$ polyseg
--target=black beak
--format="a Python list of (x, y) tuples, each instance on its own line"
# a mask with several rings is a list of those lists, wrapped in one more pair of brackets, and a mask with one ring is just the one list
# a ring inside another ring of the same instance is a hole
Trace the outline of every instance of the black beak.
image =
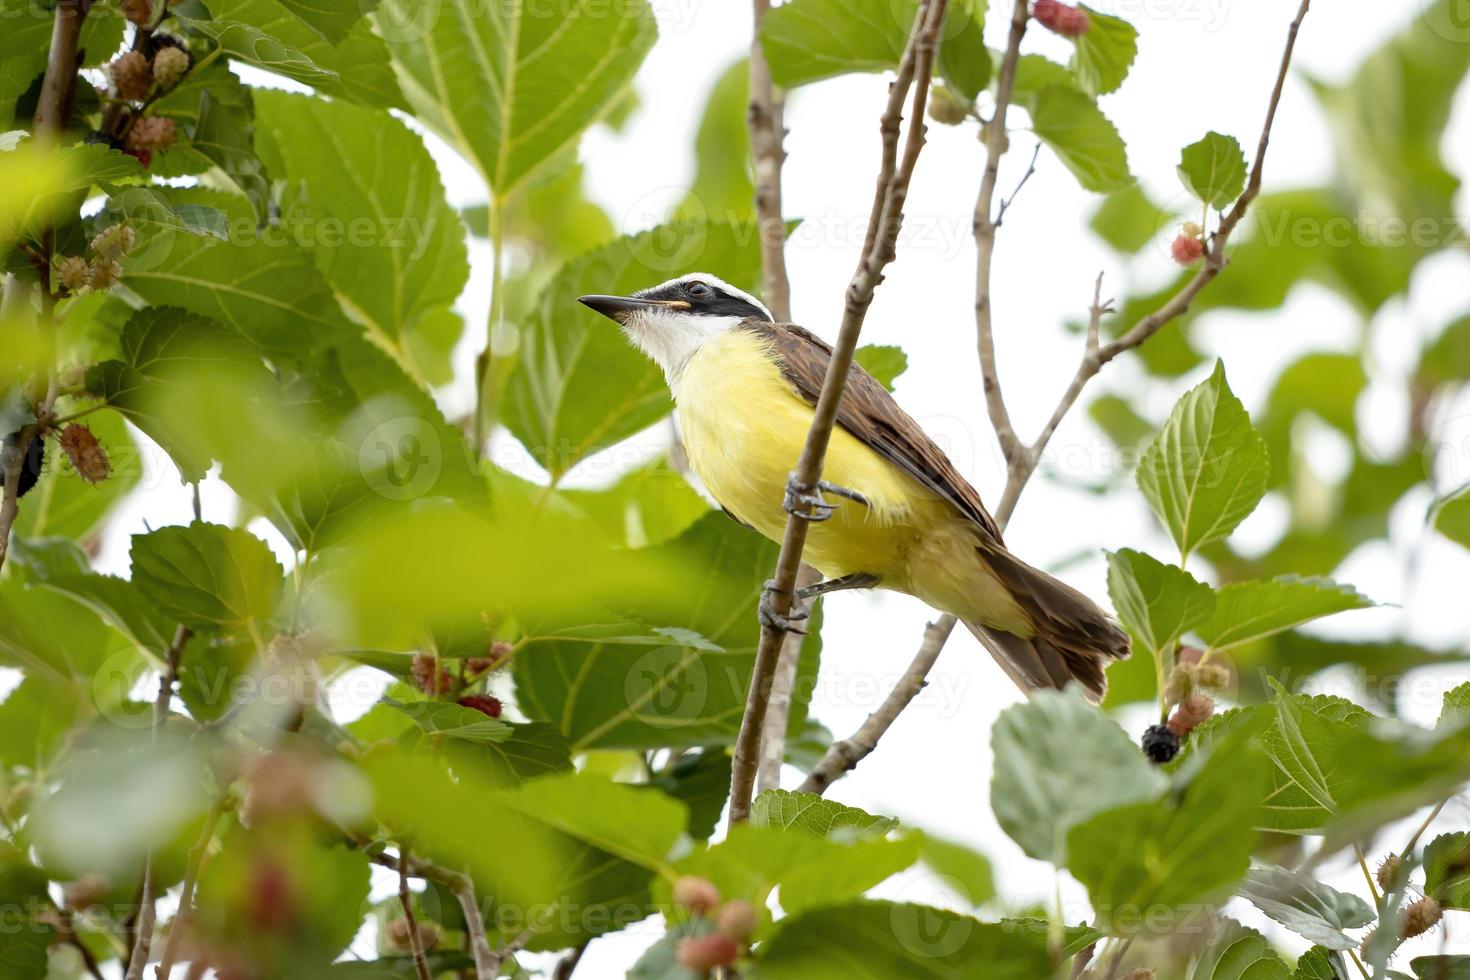
[(690, 309), (689, 304), (683, 301), (653, 300), (607, 295), (587, 295), (579, 298), (579, 302), (593, 310), (621, 324), (625, 322), (632, 313), (641, 310), (662, 307), (667, 308)]

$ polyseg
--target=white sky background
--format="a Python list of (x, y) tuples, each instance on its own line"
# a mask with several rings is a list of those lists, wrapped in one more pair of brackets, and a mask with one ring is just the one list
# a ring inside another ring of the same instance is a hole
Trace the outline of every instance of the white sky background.
[[(866, 319), (863, 341), (902, 345), (910, 360), (896, 397), (944, 445), (989, 502), (999, 497), (1004, 472), (983, 407), (974, 336), (971, 216), (983, 162), (975, 124), (955, 128), (933, 125), (911, 189), (899, 254)], [(1099, 0), (1098, 9), (1126, 17), (1141, 30), (1139, 56), (1127, 84), (1103, 104), (1127, 141), (1133, 170), (1156, 201), (1182, 194), (1175, 171), (1180, 148), (1215, 128), (1254, 148), (1294, 3), (1229, 0)], [(1050, 903), (1055, 887), (1050, 866), (1024, 857), (990, 817), (988, 733), (997, 713), (1021, 697), (963, 629), (951, 639), (927, 688), (866, 761), (828, 796), (979, 847), (994, 860), (1002, 893), (1014, 900)], [(1080, 355), (1080, 339), (1062, 326), (1085, 317), (1096, 272), (1107, 272), (1104, 296), (1126, 296), (1130, 284), (1155, 286), (1175, 274), (1164, 242), (1127, 266), (1084, 227), (1097, 202), (1046, 151), (1001, 231), (994, 276), (998, 359), (1013, 422), (1028, 441), (1049, 416)], [(636, 81), (641, 107), (621, 135), (596, 127), (581, 144), (591, 190), (623, 233), (648, 228), (682, 197), (693, 173), (692, 140), (711, 83), (749, 44), (749, 5), (739, 0), (653, 0), (661, 35)], [(851, 76), (800, 89), (789, 101), (785, 200), (787, 216), (806, 219), (788, 248), (794, 320), (830, 339), (835, 335), (844, 289), (855, 266), (874, 186), (884, 77)], [(1093, 483), (1117, 464), (1083, 410), (1087, 399), (1108, 388), (1141, 396), (1155, 419), (1210, 367), (1178, 383), (1149, 378), (1127, 355), (1106, 368), (1056, 435), (1006, 534), (1012, 550), (1042, 568), (1087, 553), (1064, 568), (1062, 577), (1106, 603), (1102, 549), (1137, 546), (1169, 559), (1175, 551), (1131, 486), (1103, 498), (1065, 489), (1045, 477), (1048, 469)], [(1360, 550), (1336, 574), (1390, 607), (1343, 615), (1323, 631), (1362, 638), (1398, 632), (1438, 647), (1470, 646), (1463, 606), (1470, 554), (1422, 531), (1426, 493), (1395, 510), (1392, 541)], [(1317, 0), (1303, 29), (1266, 168), (1267, 191), (1323, 183), (1332, 165), (1328, 131), (1301, 74), (1339, 81), (1421, 6), (1360, 0)], [(828, 599), (822, 672), (811, 710), (841, 738), (862, 722), (908, 663), (932, 610), (905, 595), (841, 594)], [(1305, 351), (1350, 349), (1361, 324), (1347, 303), (1309, 284), (1296, 289), (1284, 309), (1267, 314), (1211, 313), (1195, 333), (1204, 353), (1224, 358), (1234, 391), (1256, 412), (1280, 368)], [(1399, 381), (1415, 362), (1421, 341), (1470, 306), (1470, 255), (1463, 251), (1420, 268), (1408, 303), (1392, 302), (1374, 321), (1372, 387), (1358, 413), (1370, 441), (1392, 450), (1407, 416)], [(128, 534), (188, 519), (188, 493), (171, 475), (155, 474), (112, 525), (99, 566), (126, 575)], [(617, 977), (660, 932), (655, 922), (592, 943), (578, 976)], [(461, 304), (469, 325), (462, 357), (466, 367), (481, 339), (490, 281), (488, 247), (475, 241), (471, 287)], [(431, 137), (452, 204), (476, 203), (485, 193), (469, 167)], [(1463, 91), (1443, 145), (1457, 174), (1470, 176), (1470, 100)], [(954, 905), (939, 881), (915, 871), (878, 889), (884, 896)], [(1465, 677), (1443, 673), (1411, 686), (1410, 718), (1432, 722), (1443, 691)], [(1240, 530), (1241, 539), (1267, 547), (1286, 524), (1285, 507), (1269, 501)], [(1470, 948), (1470, 913), (1451, 913), (1443, 931), (1414, 949)], [(1008, 195), (1026, 166), (1035, 140), (1015, 130), (999, 187)], [(205, 484), (205, 518), (228, 521), (235, 508), (228, 490), (212, 479)], [(605, 484), (614, 474), (607, 458), (593, 458), (573, 472), (569, 484)], [(1346, 464), (1345, 448), (1326, 435), (1310, 445), (1326, 472)], [(1064, 875), (1060, 888), (1070, 922), (1086, 919), (1085, 891)], [(1026, 45), (1065, 61), (1069, 45), (1036, 29)], [(1335, 885), (1362, 892), (1358, 871), (1339, 860), (1331, 864)], [(1465, 827), (1470, 810), (1462, 801), (1439, 818), (1437, 829)], [(503, 438), (495, 458), (520, 470), (532, 464)], [(1003, 46), (1003, 17), (996, 14), (986, 35), (992, 48)], [(1470, 433), (1470, 404), (1460, 404), (1455, 432)], [(1270, 930), (1288, 949), (1306, 947), (1294, 934)], [(1259, 928), (1267, 921), (1248, 907), (1231, 910)], [(1384, 849), (1403, 846), (1408, 828), (1388, 836)], [(243, 72), (252, 83), (280, 84), (255, 72)], [(463, 389), (446, 393), (447, 402), (462, 407)], [(1147, 723), (1141, 710), (1130, 722), (1134, 735)], [(259, 520), (251, 528), (285, 545)]]

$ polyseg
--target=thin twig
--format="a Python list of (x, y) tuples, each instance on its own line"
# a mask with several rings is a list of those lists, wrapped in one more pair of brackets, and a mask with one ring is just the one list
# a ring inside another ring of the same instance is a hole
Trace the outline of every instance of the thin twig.
[[(748, 68), (749, 75), (747, 122), (755, 178), (754, 197), (761, 257), (763, 299), (777, 321), (791, 321), (790, 287), (784, 252), (786, 230), (783, 209), (782, 170), (786, 156), (784, 148), (784, 99), (775, 89), (761, 41), (761, 28), (771, 0), (753, 0), (753, 29)], [(804, 636), (793, 632), (785, 637), (772, 681), (769, 708), (762, 731), (757, 790), (778, 789), (791, 701)], [(796, 584), (811, 584), (821, 577), (815, 570), (803, 565)]]
[(1425, 832), (1442, 811), (1449, 801), (1448, 798), (1441, 801), (1433, 808), (1420, 825), (1406, 846), (1400, 853), (1404, 856), (1410, 855), (1414, 850)]
[(64, 907), (59, 910), (56, 929), (61, 939), (76, 949), (88, 974), (96, 980), (104, 980), (99, 964), (94, 954), (80, 938), (75, 931), (75, 910), (68, 907)]
[(974, 211), (972, 227), (977, 249), (975, 299), (974, 305), (977, 330), (977, 349), (987, 410), (1008, 466), (1021, 452), (1021, 444), (1009, 416), (999, 381), (994, 347), (993, 306), (991, 283), (998, 220), (992, 213), (1001, 160), (1010, 146), (1005, 124), (1013, 95), (1020, 50), (1029, 17), (1028, 0), (1014, 0), (1007, 46), (998, 76), (994, 110), (984, 129), (986, 163)]
[(1079, 980), (1092, 960), (1096, 950), (1096, 942), (1085, 947), (1075, 955), (1073, 965), (1069, 975), (1069, 980)]
[(920, 649), (904, 674), (878, 709), (872, 713), (852, 736), (833, 744), (800, 787), (800, 791), (821, 794), (835, 781), (851, 770), (876, 748), (878, 741), (892, 725), (899, 715), (925, 686), (925, 679), (956, 623), (954, 617), (942, 617), (926, 627)]
[[(156, 900), (154, 876), (154, 855), (150, 852), (145, 858), (143, 879), (138, 902), (136, 931), (124, 980), (142, 980), (144, 969), (149, 959), (156, 920)], [(193, 633), (187, 626), (179, 625), (165, 657), (165, 666), (153, 708), (151, 739), (156, 745), (158, 734), (167, 716), (174, 686), (177, 681), (183, 650)]]
[(786, 232), (782, 201), (782, 169), (786, 155), (784, 149), (784, 99), (776, 93), (760, 37), (761, 28), (771, 0), (753, 0), (753, 30), (748, 72), (749, 99), (747, 121), (755, 178), (755, 201), (762, 265), (762, 296), (777, 321), (786, 322), (791, 319), (789, 282), (784, 255)]
[(189, 854), (177, 911), (171, 924), (163, 953), (154, 971), (158, 980), (167, 980), (171, 972), (193, 908), (193, 894), (203, 860), (214, 834), (218, 821), (229, 804), (229, 794), (224, 794), (212, 807), (199, 836)]
[[(772, 680), (767, 713), (763, 725), (756, 790), (760, 792), (779, 788), (781, 769), (784, 762), (786, 738), (804, 634), (793, 632), (785, 636)], [(822, 578), (820, 572), (804, 563), (799, 570), (796, 582), (798, 588), (814, 584)]]
[(490, 945), (484, 927), (483, 914), (479, 906), (472, 879), (467, 875), (462, 875), (453, 891), (459, 903), (465, 921), (474, 960), (477, 980), (493, 980), (498, 971), (495, 954)]
[(1116, 950), (1112, 958), (1111, 964), (1104, 980), (1114, 980), (1123, 964), (1124, 959), (1135, 938), (1129, 937), (1117, 944)]
[(590, 943), (590, 939), (576, 947), (559, 960), (552, 973), (552, 980), (570, 980), (577, 967), (580, 963)]
[[(1010, 422), (996, 370), (990, 316), (989, 259), (977, 267), (977, 332), (988, 407), (1008, 464), (1007, 482), (995, 518), (1004, 529), (1047, 444), (1089, 380), (1110, 360), (1139, 346), (1187, 309), (1194, 296), (1217, 276), (1226, 263), (1225, 250), (1229, 238), (1260, 191), (1266, 152), (1299, 31), (1311, 1), (1303, 0), (1291, 24), (1247, 188), (1218, 228), (1204, 266), (1176, 295), (1110, 345), (1099, 345), (1100, 318), (1109, 310), (1109, 304), (1101, 302), (1101, 276), (1096, 283), (1083, 360), (1046, 427), (1030, 447), (1022, 446)], [(940, 652), (930, 649), (929, 638), (937, 630), (941, 649), (958, 620), (947, 613), (926, 628), (925, 639), (901, 681), (859, 731), (874, 743), (887, 729), (868, 729), (875, 718), (886, 718), (889, 726), (913, 698), (915, 678), (921, 684)], [(1011, 42), (1003, 59), (995, 120), (1009, 100), (1021, 36), (1024, 32), (1025, 1), (1018, 0), (1012, 21)], [(833, 755), (845, 752), (846, 744), (857, 739), (858, 735), (833, 745), (817, 769), (839, 775), (853, 767)], [(981, 216), (989, 213), (985, 182), (976, 212), (977, 245), (987, 240), (993, 248), (994, 224), (981, 225)], [(987, 147), (1004, 152), (1003, 132), (987, 131)], [(993, 151), (986, 166), (991, 196), (995, 185), (989, 171), (996, 156)], [(813, 788), (810, 777), (802, 788), (821, 793), (831, 781)]]
[(1042, 144), (1038, 142), (1034, 148), (1027, 169), (1011, 194), (1002, 200), (994, 224), (996, 228), (1001, 227), (1008, 211), (1026, 185), (1035, 174)]
[(432, 980), (432, 975), (428, 965), (416, 918), (412, 908), (412, 898), (408, 883), (410, 855), (407, 843), (400, 843), (399, 850), (398, 870), (399, 874), (398, 893), (405, 922), (408, 945), (419, 980)]
[[(880, 122), (883, 145), (883, 161), (862, 260), (847, 289), (843, 318), (804, 447), (793, 476), (797, 483), (814, 486), (819, 480), (839, 404), (863, 322), (884, 269), (893, 260), (909, 182), (925, 139), (924, 113), (938, 33), (947, 7), (947, 0), (923, 0)], [(730, 823), (746, 820), (759, 762), (759, 743), (769, 699), (771, 679), (786, 632), (763, 626), (732, 767)], [(809, 522), (793, 514), (788, 518), (774, 577), (773, 607), (778, 616), (789, 614)], [(905, 103), (911, 87), (914, 93), (908, 136), (901, 162), (898, 158), (898, 144)]]
[(1365, 879), (1375, 906), (1380, 905), (1382, 900), (1375, 883), (1374, 878), (1368, 867), (1365, 855), (1360, 845), (1355, 844), (1354, 849), (1360, 869)]

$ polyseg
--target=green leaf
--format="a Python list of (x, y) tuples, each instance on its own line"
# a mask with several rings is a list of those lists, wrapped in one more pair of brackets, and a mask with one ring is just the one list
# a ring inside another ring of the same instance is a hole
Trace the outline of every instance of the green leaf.
[(208, 443), (208, 433), (196, 426), (198, 416), (179, 416), (203, 384), (231, 393), (243, 404), (248, 393), (262, 394), (272, 382), (257, 358), (234, 331), (176, 308), (157, 306), (137, 311), (126, 323), (121, 334), (121, 358), (96, 365), (87, 372), (87, 388), (161, 445), (176, 463), (186, 481), (199, 481), (208, 469), (215, 449)]
[(729, 794), (732, 763), (731, 755), (721, 747), (709, 747), (698, 751), (684, 754), (670, 769), (655, 776), (651, 784), (688, 807), (690, 812), (688, 832), (693, 838), (706, 841), (713, 835)]
[(967, 845), (942, 839), (926, 833), (921, 846), (921, 861), (970, 907), (977, 907), (993, 899), (997, 894), (990, 860), (983, 854)]
[(651, 872), (640, 862), (657, 863), (683, 830), (683, 806), (647, 789), (620, 785), (586, 774), (553, 775), (526, 781), (519, 789), (493, 789), (476, 779), (454, 779), (429, 756), (378, 749), (364, 762), (375, 789), (376, 815), (396, 833), (411, 834), (415, 852), (451, 867), (467, 869), (474, 879), (489, 922), (525, 923), (528, 908), (538, 910), (538, 931), (531, 948), (557, 950), (646, 917)]
[(1308, 876), (1275, 865), (1264, 865), (1248, 872), (1239, 893), (1271, 918), (1319, 946), (1338, 951), (1356, 948), (1361, 942), (1344, 934), (1343, 929), (1355, 929), (1371, 924), (1375, 918), (1374, 910), (1355, 895), (1338, 891)]
[(1332, 951), (1319, 946), (1315, 946), (1308, 950), (1299, 958), (1292, 976), (1292, 980), (1349, 980), (1349, 974), (1345, 960), (1340, 952)]
[(1409, 814), (1421, 806), (1438, 801), (1470, 777), (1470, 725), (1431, 733), (1417, 728), (1389, 726), (1355, 705), (1338, 699), (1287, 694), (1278, 684), (1274, 703), (1257, 709), (1270, 723), (1262, 743), (1275, 764), (1272, 791), (1266, 802), (1263, 827), (1295, 833), (1325, 833), (1325, 853), (1352, 841), (1353, 835)]
[(1073, 40), (1076, 47), (1070, 66), (1080, 88), (1094, 97), (1116, 91), (1126, 78), (1136, 56), (1138, 31), (1126, 21), (1082, 5), (1089, 17), (1090, 25), (1086, 32)]
[(875, 378), (890, 392), (894, 390), (894, 382), (908, 368), (908, 359), (902, 348), (895, 345), (864, 345), (856, 350), (854, 357), (855, 363)]
[(253, 144), (249, 114), (217, 101), (208, 89), (201, 93), (197, 118), (190, 137), (189, 146), (216, 166), (249, 200), (260, 224), (269, 219), (269, 185)]
[(1425, 893), (1438, 901), (1443, 908), (1470, 910), (1470, 833), (1459, 832), (1438, 836), (1425, 847), (1423, 858), (1425, 873)]
[(1145, 758), (1122, 729), (1075, 692), (1038, 691), (1029, 702), (1003, 710), (992, 729), (991, 742), (995, 763), (991, 784), (991, 804), (1000, 827), (1030, 856), (1062, 866), (1068, 862), (1068, 833), (1093, 815), (1157, 795), (1166, 780)]
[(198, 521), (186, 526), (173, 526), (133, 537), (131, 552), (134, 583), (141, 592), (167, 614), (189, 627), (227, 630), (259, 627), (272, 617), (284, 583), (283, 571), (266, 544), (246, 531)]
[(1201, 140), (1184, 148), (1178, 171), (1185, 188), (1207, 206), (1221, 210), (1238, 198), (1244, 189), (1248, 166), (1237, 139), (1211, 131)]
[(1156, 438), (1142, 456), (1137, 472), (1138, 486), (1185, 556), (1204, 543), (1226, 537), (1255, 507), (1264, 494), (1269, 472), (1269, 462), (1264, 442), (1251, 424), (1250, 418), (1227, 384), (1222, 363), (1217, 363), (1213, 376), (1181, 397)]
[(1470, 549), (1470, 485), (1456, 493), (1438, 502), (1433, 509), (1433, 523), (1435, 528), (1446, 537), (1465, 547)]
[(949, 87), (972, 103), (988, 86), (992, 76), (993, 64), (983, 36), (984, 21), (988, 0), (976, 3), (954, 3), (948, 10), (937, 57), (937, 70)]
[(416, 116), (476, 165), (494, 195), (503, 199), (544, 163), (557, 156), (614, 105), (656, 39), (656, 23), (645, 0), (608, 6), (596, 0), (570, 0), (558, 8), (556, 16), (543, 16), (523, 3), (478, 5), (459, 0), (384, 0), (377, 15), (378, 31), (386, 40), (409, 102)]
[(912, 0), (870, 5), (846, 0), (794, 0), (771, 10), (762, 22), (761, 40), (775, 84), (787, 89), (847, 73), (884, 71), (897, 65), (900, 61), (917, 6)]
[(1172, 225), (1172, 215), (1157, 206), (1139, 184), (1133, 184), (1104, 198), (1092, 215), (1088, 225), (1100, 238), (1116, 251), (1130, 255), (1139, 251), (1159, 234), (1160, 230)]
[(208, 36), (230, 57), (304, 84), (314, 86), (335, 81), (338, 73), (316, 64), (308, 55), (246, 21), (230, 19), (227, 13), (236, 12), (229, 3), (210, 0), (212, 12), (223, 11), (210, 20), (184, 19), (188, 26)]
[(695, 172), (689, 193), (675, 210), (677, 217), (694, 220), (750, 218), (754, 215), (754, 185), (748, 161), (750, 157), (749, 131), (746, 119), (749, 102), (748, 59), (742, 57), (723, 72), (716, 80), (706, 101), (694, 142)]
[[(339, 42), (333, 44), (295, 12), (306, 0), (288, 0), (292, 9), (280, 0), (207, 0), (208, 7), (218, 22), (248, 25), (254, 31), (274, 40), (295, 59), (304, 59), (304, 64), (293, 60), (257, 65), (290, 77), (297, 77), (292, 72), (305, 72), (310, 78), (297, 78), (324, 93), (364, 105), (386, 108), (405, 107), (405, 101), (394, 74), (385, 42), (372, 31), (367, 19), (358, 19)], [(376, 0), (347, 4), (344, 11), (364, 11), (377, 5)]]
[(621, 238), (566, 265), (543, 291), (523, 335), (519, 359), (507, 382), (502, 413), (505, 424), (543, 466), (558, 477), (591, 453), (629, 437), (667, 415), (672, 407), (665, 379), (654, 363), (631, 345), (616, 326), (577, 303), (577, 296), (594, 293), (627, 295), (695, 265), (720, 269), (723, 277), (741, 288), (755, 288), (760, 266), (758, 237), (751, 228), (729, 222), (666, 224), (638, 235)]
[(282, 5), (289, 10), (329, 42), (338, 43), (346, 38), (350, 30), (377, 6), (377, 0), (354, 0), (348, 3), (339, 3), (332, 0), (281, 0)]
[(385, 111), (261, 89), (256, 95), (257, 138), (277, 177), (291, 180), (282, 205), (283, 223), (302, 221), (317, 231), (305, 245), (337, 295), (378, 340), (402, 350), (405, 335), (429, 312), (451, 305), (458, 297), (469, 274), (463, 228), (454, 210), (447, 205), (436, 167), (419, 137)]
[(665, 860), (688, 825), (688, 808), (682, 803), (661, 794), (582, 773), (563, 773), (528, 781), (503, 795), (505, 806), (541, 821), (571, 837), (640, 866), (656, 870), (666, 869)]
[(1224, 896), (1247, 871), (1268, 772), (1267, 760), (1242, 735), (1216, 743), (1202, 765), (1179, 768), (1171, 793), (1159, 799), (1108, 809), (1073, 827), (1067, 837), (1070, 871), (1086, 888), (1103, 926), (1113, 931), (1127, 927), (1127, 917), (1147, 909), (1151, 928), (1162, 928), (1170, 913), (1181, 922), (1192, 904)]
[[(273, 225), (259, 231), (233, 224), (228, 242), (182, 234), (151, 216), (136, 224), (140, 244), (123, 263), (127, 286), (154, 306), (173, 305), (234, 328), (272, 358), (294, 363), (357, 332), (342, 314), (333, 295), (308, 255)], [(217, 201), (218, 196), (195, 190), (170, 190), (165, 196), (170, 202)]]
[(674, 469), (666, 458), (661, 457), (630, 471), (604, 490), (562, 490), (560, 496), (571, 502), (595, 521), (613, 541), (620, 541), (630, 547), (641, 547), (666, 541), (684, 532), (697, 520), (710, 512), (710, 504), (692, 488), (686, 478)]
[(1470, 955), (1443, 955), (1436, 955), (1417, 957), (1409, 962), (1418, 980), (1470, 980)]
[(997, 980), (1030, 980), (1050, 974), (1052, 967), (1043, 934), (1010, 928), (1004, 923), (982, 923), (970, 917), (927, 906), (887, 902), (865, 901), (813, 910), (784, 920), (775, 936), (764, 947), (752, 980), (890, 980), (895, 977), (927, 976)]
[(921, 842), (918, 834), (890, 838), (882, 836), (821, 836), (742, 824), (733, 828), (725, 840), (689, 855), (676, 865), (677, 872), (702, 876), (714, 883), (726, 900), (743, 897), (763, 910), (771, 891), (779, 885), (782, 908), (792, 915), (811, 908), (850, 901), (917, 861)]
[[(731, 745), (738, 731), (758, 637), (756, 605), (777, 548), (719, 513), (708, 514), (671, 542), (638, 551), (656, 561), (692, 570), (676, 591), (646, 595), (641, 604), (625, 603), (600, 622), (616, 624), (611, 630), (575, 632), (531, 628), (532, 639), (513, 661), (518, 705), (529, 717), (558, 724), (576, 749)], [(805, 723), (810, 687), (820, 650), (820, 622), (813, 620), (802, 650), (789, 731), (798, 732)], [(644, 623), (668, 623), (677, 630), (633, 636), (617, 623), (631, 616)], [(598, 622), (593, 613), (579, 617), (579, 623)]]
[(407, 716), (436, 743), (443, 739), (456, 739), (474, 743), (499, 743), (508, 740), (512, 733), (511, 725), (477, 710), (457, 704), (432, 701), (404, 703), (385, 696), (383, 703)]
[(1371, 607), (1374, 603), (1351, 587), (1322, 578), (1301, 578), (1294, 576), (1282, 576), (1271, 580), (1229, 583), (1217, 591), (1213, 617), (1197, 630), (1207, 645), (1216, 649), (1226, 649), (1299, 626), (1309, 621), (1343, 611)]
[(1443, 699), (1441, 713), (1436, 725), (1441, 727), (1459, 717), (1462, 713), (1470, 712), (1470, 682), (1466, 682), (1446, 692)]
[(1198, 582), (1185, 571), (1175, 566), (1164, 564), (1146, 554), (1128, 548), (1108, 554), (1109, 574), (1108, 578), (1109, 594), (1119, 618), (1139, 645), (1153, 657), (1168, 648), (1187, 632), (1196, 628), (1209, 617), (1215, 605), (1215, 596), (1209, 586)]
[(1035, 134), (1054, 151), (1084, 189), (1100, 193), (1113, 193), (1129, 186), (1136, 181), (1129, 169), (1125, 146), (1117, 130), (1088, 95), (1070, 86), (1050, 85), (1038, 90), (1028, 104)]
[(856, 808), (836, 803), (816, 794), (773, 789), (762, 793), (753, 801), (749, 820), (752, 826), (782, 830), (795, 830), (821, 837), (856, 837), (881, 836), (896, 827), (898, 822), (893, 818), (874, 816)]
[(1262, 935), (1231, 920), (1225, 920), (1222, 932), (1199, 957), (1189, 975), (1187, 980), (1288, 980), (1292, 973)]

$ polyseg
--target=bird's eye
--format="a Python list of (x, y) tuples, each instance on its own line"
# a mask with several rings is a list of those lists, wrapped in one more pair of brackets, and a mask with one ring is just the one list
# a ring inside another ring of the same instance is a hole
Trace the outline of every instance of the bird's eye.
[(696, 299), (707, 299), (712, 295), (712, 291), (709, 286), (701, 282), (694, 282), (688, 286), (687, 292), (690, 297)]

